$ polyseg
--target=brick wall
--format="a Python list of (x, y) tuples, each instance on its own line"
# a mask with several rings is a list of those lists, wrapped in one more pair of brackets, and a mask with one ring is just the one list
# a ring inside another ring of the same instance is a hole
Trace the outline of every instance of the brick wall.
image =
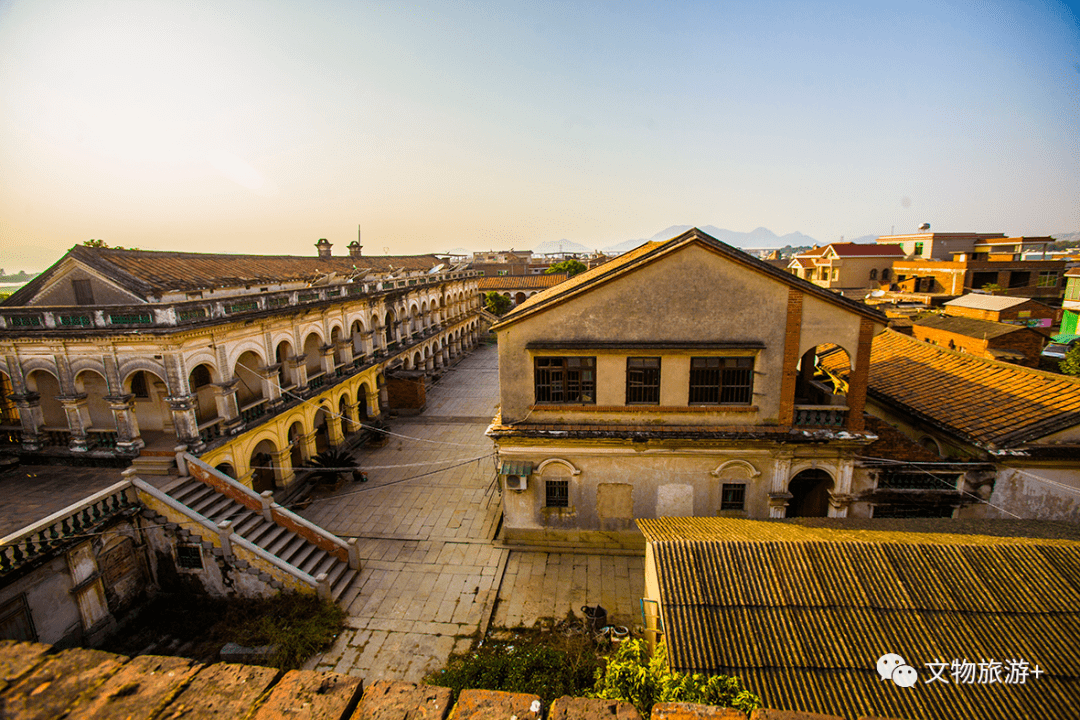
[(387, 390), (389, 407), (393, 410), (406, 411), (398, 414), (415, 414), (423, 410), (426, 405), (426, 390), (423, 378), (387, 378)]
[(1008, 334), (986, 340), (919, 325), (915, 325), (912, 330), (917, 339), (929, 342), (948, 349), (954, 349), (984, 358), (995, 359), (989, 350), (1010, 350), (1022, 353), (1025, 359), (1021, 361), (1008, 361), (1027, 367), (1037, 367), (1044, 340), (1040, 333), (1027, 328)]

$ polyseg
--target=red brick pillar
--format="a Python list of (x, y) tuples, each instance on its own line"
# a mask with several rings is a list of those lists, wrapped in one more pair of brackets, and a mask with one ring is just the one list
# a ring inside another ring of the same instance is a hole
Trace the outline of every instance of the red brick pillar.
[(849, 409), (846, 425), (847, 430), (860, 431), (864, 429), (864, 415), (871, 351), (874, 329), (874, 322), (867, 318), (862, 318), (860, 326), (858, 343), (853, 370), (849, 379), (849, 386), (846, 401)]
[(794, 420), (794, 401), (801, 334), (801, 324), (803, 304), (803, 297), (801, 292), (794, 288), (790, 288), (787, 306), (780, 405), (778, 421), (781, 426), (791, 426)]

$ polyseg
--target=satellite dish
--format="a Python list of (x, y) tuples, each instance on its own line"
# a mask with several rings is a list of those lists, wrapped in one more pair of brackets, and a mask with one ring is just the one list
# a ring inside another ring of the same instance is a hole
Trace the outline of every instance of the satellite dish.
[(919, 226), (919, 230), (925, 231), (930, 229), (930, 224), (928, 223), (923, 223)]

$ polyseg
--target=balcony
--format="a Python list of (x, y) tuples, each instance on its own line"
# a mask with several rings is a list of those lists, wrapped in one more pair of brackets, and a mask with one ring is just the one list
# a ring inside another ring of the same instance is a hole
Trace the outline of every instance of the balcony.
[(796, 405), (794, 423), (796, 427), (813, 428), (842, 429), (845, 425), (849, 408), (845, 406), (823, 405)]

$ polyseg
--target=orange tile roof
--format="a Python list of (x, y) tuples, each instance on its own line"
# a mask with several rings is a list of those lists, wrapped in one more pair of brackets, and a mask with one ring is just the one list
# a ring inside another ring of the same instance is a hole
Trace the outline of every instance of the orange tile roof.
[(478, 288), (482, 291), (524, 289), (549, 288), (566, 280), (568, 275), (564, 273), (549, 274), (484, 277), (480, 278)]
[[(1049, 373), (952, 351), (914, 339), (887, 329), (874, 339), (871, 353), (868, 391), (871, 396), (900, 407), (969, 442), (988, 450), (1015, 446), (1080, 423), (1080, 378)], [(829, 369), (844, 376), (847, 366), (840, 360), (826, 355), (820, 360)]]
[(883, 313), (860, 302), (852, 300), (817, 286), (796, 276), (785, 269), (777, 268), (718, 240), (696, 228), (669, 240), (648, 242), (601, 265), (581, 273), (558, 285), (529, 298), (506, 315), (492, 329), (499, 330), (535, 312), (539, 312), (587, 290), (592, 286), (607, 282), (688, 244), (697, 243), (749, 269), (769, 276), (782, 283), (796, 287), (825, 301), (871, 318), (884, 324), (886, 320)]

